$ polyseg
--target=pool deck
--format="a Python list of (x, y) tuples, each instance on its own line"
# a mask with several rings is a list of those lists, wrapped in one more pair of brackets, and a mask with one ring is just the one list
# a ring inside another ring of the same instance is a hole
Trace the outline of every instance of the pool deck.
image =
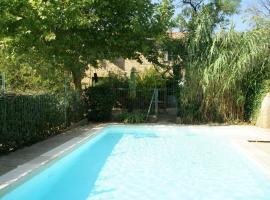
[[(46, 140), (25, 148), (16, 151), (0, 157), (0, 190), (9, 186), (15, 182), (22, 179), (36, 170), (62, 155), (92, 136), (99, 130), (106, 126), (112, 124), (91, 124), (75, 128), (53, 137), (51, 137)], [(263, 141), (270, 141), (270, 129), (263, 129), (252, 126), (213, 126), (203, 125), (201, 126), (186, 126), (192, 129), (201, 130), (211, 127), (211, 130), (215, 131), (216, 133), (225, 134), (230, 137), (235, 145), (258, 164), (264, 171), (270, 175), (270, 143), (248, 142), (248, 140)], [(172, 127), (184, 127), (180, 125), (170, 124), (144, 124), (150, 126), (157, 126), (169, 128)]]

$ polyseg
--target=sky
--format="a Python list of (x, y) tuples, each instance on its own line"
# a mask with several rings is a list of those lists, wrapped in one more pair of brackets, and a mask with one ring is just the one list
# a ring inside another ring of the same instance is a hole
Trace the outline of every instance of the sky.
[[(236, 15), (232, 16), (232, 21), (235, 25), (235, 29), (238, 31), (245, 31), (250, 29), (250, 22), (249, 17), (247, 12), (244, 12), (248, 9), (259, 4), (260, 0), (241, 0), (240, 11), (240, 13)], [(181, 8), (178, 8), (176, 12), (180, 13)], [(153, 0), (153, 2), (158, 2), (162, 0), (160, 0)]]
[[(241, 2), (241, 6), (240, 8), (241, 10), (240, 14), (235, 15), (232, 17), (232, 21), (234, 22), (236, 30), (241, 31), (245, 31), (249, 29), (250, 27), (250, 23), (248, 19), (248, 14), (244, 11), (254, 6), (258, 5), (260, 0), (242, 0)], [(242, 21), (247, 20), (244, 22)]]

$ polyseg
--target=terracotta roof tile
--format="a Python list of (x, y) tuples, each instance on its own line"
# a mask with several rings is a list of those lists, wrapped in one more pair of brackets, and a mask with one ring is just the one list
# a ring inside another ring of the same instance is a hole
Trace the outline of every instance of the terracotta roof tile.
[(169, 36), (174, 39), (180, 39), (185, 37), (186, 33), (182, 32), (168, 32)]

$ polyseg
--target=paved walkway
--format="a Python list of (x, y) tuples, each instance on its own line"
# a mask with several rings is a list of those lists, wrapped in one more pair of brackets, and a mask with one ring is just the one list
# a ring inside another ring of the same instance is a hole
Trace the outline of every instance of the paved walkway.
[(14, 169), (18, 166), (28, 162), (53, 149), (61, 145), (74, 138), (88, 134), (86, 133), (98, 124), (88, 124), (90, 125), (83, 126), (73, 129), (67, 131), (63, 133), (49, 138), (41, 142), (35, 144), (31, 146), (20, 149), (16, 151), (0, 157), (0, 176)]

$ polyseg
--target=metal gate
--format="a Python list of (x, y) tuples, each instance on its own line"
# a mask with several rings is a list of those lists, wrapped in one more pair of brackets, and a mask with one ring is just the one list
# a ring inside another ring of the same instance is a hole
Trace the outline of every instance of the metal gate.
[(177, 103), (176, 92), (174, 88), (170, 89), (166, 88), (136, 89), (136, 95), (134, 95), (132, 99), (130, 96), (130, 92), (129, 88), (115, 88), (114, 90), (116, 101), (114, 108), (116, 110), (128, 110), (131, 105), (133, 110), (139, 110), (144, 113), (148, 116), (153, 114), (159, 118), (164, 118), (168, 117), (172, 118), (175, 117), (176, 119)]

